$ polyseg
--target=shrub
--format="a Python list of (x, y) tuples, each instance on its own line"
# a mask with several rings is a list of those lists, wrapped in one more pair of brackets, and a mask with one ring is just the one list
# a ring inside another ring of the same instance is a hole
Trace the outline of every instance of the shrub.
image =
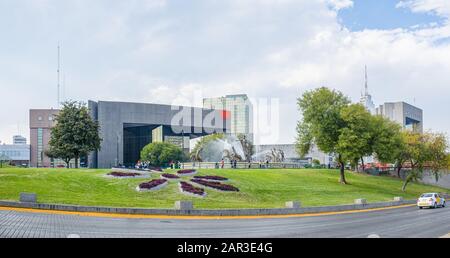
[(139, 188), (143, 189), (147, 189), (148, 190), (154, 188), (167, 182), (169, 182), (165, 179), (156, 179), (149, 182), (143, 183), (139, 185)]
[(207, 187), (208, 187), (223, 191), (239, 192), (239, 189), (231, 185), (224, 184), (217, 182), (213, 182), (197, 179), (193, 179), (190, 181)]
[(182, 191), (197, 195), (202, 196), (205, 194), (205, 193), (204, 189), (195, 187), (192, 185), (188, 183), (184, 182), (180, 182), (180, 187), (182, 190)]
[(196, 176), (193, 178), (203, 180), (221, 181), (226, 181), (229, 179), (227, 178), (226, 178), (218, 176)]

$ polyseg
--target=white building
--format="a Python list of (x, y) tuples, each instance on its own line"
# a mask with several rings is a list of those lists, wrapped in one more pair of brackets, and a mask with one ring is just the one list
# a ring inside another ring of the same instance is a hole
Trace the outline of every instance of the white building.
[(402, 125), (404, 129), (410, 130), (416, 132), (423, 133), (423, 110), (419, 108), (404, 102), (389, 102), (379, 106), (376, 110), (376, 114), (387, 118), (392, 121), (396, 122), (401, 125)]
[(360, 103), (365, 106), (368, 111), (372, 114), (375, 114), (376, 112), (375, 104), (374, 103), (372, 97), (369, 93), (368, 86), (368, 82), (367, 67), (365, 67), (365, 90), (364, 94), (361, 94), (361, 96)]
[(27, 144), (27, 139), (25, 137), (18, 135), (14, 136), (13, 137), (13, 144), (19, 145), (22, 144)]
[(243, 134), (247, 136), (252, 142), (254, 141), (253, 128), (253, 106), (247, 95), (243, 94), (237, 95), (228, 95), (224, 97), (214, 98), (205, 98), (203, 101), (203, 108), (209, 109), (224, 110), (223, 115), (226, 119), (224, 120), (230, 121), (230, 133), (234, 135)]

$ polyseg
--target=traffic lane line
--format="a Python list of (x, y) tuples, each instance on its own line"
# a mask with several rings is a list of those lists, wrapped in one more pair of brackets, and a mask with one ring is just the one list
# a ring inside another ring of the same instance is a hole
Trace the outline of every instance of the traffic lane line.
[(225, 220), (248, 219), (269, 219), (288, 218), (311, 217), (326, 216), (346, 214), (363, 213), (378, 211), (397, 209), (416, 206), (414, 203), (409, 205), (404, 205), (370, 209), (356, 210), (334, 212), (312, 213), (299, 214), (279, 215), (269, 215), (247, 216), (202, 216), (160, 215), (145, 215), (123, 214), (98, 213), (94, 212), (80, 212), (68, 211), (46, 210), (24, 208), (4, 207), (0, 207), (0, 211), (12, 211), (21, 212), (50, 214), (63, 215), (69, 215), (85, 217), (115, 218), (134, 219), (165, 219), (188, 220)]

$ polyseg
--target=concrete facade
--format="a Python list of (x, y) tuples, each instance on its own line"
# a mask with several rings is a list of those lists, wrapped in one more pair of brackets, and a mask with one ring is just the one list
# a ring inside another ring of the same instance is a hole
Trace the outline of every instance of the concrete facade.
[[(164, 135), (177, 136), (195, 138), (209, 134), (227, 132), (227, 124), (222, 112), (216, 110), (188, 107), (181, 107), (166, 105), (154, 104), (100, 101), (89, 101), (88, 104), (93, 119), (99, 122), (100, 128), (100, 137), (102, 138), (101, 149), (97, 152), (90, 154), (88, 158), (89, 167), (94, 168), (110, 168), (113, 166), (130, 162), (137, 162), (135, 153), (139, 153), (141, 148), (152, 141), (152, 132), (162, 126)], [(129, 154), (133, 152), (134, 156)]]
[(391, 103), (385, 103), (379, 106), (376, 110), (376, 114), (387, 118), (402, 125), (405, 129), (410, 130), (421, 133), (423, 132), (423, 110), (419, 108), (404, 102), (395, 102)]

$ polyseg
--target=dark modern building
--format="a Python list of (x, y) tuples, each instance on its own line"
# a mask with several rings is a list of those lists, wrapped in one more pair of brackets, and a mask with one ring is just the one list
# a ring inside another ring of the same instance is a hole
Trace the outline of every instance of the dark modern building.
[(189, 143), (191, 139), (215, 133), (226, 133), (230, 127), (230, 123), (225, 111), (190, 107), (183, 107), (155, 104), (134, 103), (101, 101), (89, 101), (88, 104), (93, 119), (99, 122), (100, 128), (100, 135), (102, 139), (101, 148), (98, 152), (92, 153), (88, 158), (88, 163), (90, 168), (109, 168), (113, 166), (121, 164), (127, 166), (133, 166), (140, 158), (140, 153), (143, 147), (152, 142), (170, 142), (178, 145), (188, 152), (189, 148)]

